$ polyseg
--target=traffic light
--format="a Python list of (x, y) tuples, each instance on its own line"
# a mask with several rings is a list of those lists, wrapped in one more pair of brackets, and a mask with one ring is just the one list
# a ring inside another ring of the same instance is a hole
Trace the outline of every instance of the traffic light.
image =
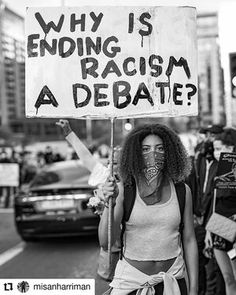
[(236, 98), (236, 52), (234, 53), (230, 53), (230, 76), (231, 90), (231, 94), (233, 98)]

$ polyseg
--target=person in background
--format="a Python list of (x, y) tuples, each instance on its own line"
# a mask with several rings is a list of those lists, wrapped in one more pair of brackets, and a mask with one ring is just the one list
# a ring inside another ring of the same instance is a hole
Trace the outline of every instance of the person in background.
[(100, 158), (105, 158), (105, 159), (109, 157), (110, 152), (109, 148), (106, 144), (102, 144), (98, 147), (97, 151)]
[[(226, 290), (226, 295), (231, 295), (236, 294), (236, 261), (231, 261), (228, 255), (227, 256), (227, 251), (231, 250), (234, 245), (230, 242), (217, 235), (212, 235), (207, 231), (205, 241), (207, 247), (213, 247), (216, 260), (219, 266), (225, 282)], [(221, 189), (217, 189), (216, 207), (215, 209), (217, 213), (229, 218), (236, 222), (236, 190)], [(215, 139), (214, 144), (214, 155), (217, 161), (219, 161), (220, 155), (223, 152), (228, 152), (230, 153), (236, 151), (236, 130), (232, 128), (225, 128), (223, 133), (219, 134)], [(213, 188), (212, 193), (213, 195)], [(213, 197), (212, 200), (213, 203)]]
[(45, 161), (44, 152), (42, 151), (38, 151), (36, 155), (37, 165), (40, 170), (45, 164)]
[[(198, 278), (198, 254), (193, 225), (192, 204), (192, 199), (189, 187), (185, 185), (186, 189), (186, 200), (184, 214), (184, 227), (182, 239), (184, 251), (184, 256), (180, 244), (181, 239), (179, 229), (180, 220), (179, 207), (174, 184), (182, 181), (188, 176), (190, 169), (186, 151), (179, 137), (171, 130), (163, 125), (156, 124), (141, 126), (133, 129), (127, 137), (121, 152), (120, 165), (120, 175), (121, 181), (117, 184), (114, 178), (108, 179), (102, 188), (107, 201), (112, 197), (114, 209), (114, 223), (112, 239), (113, 243), (119, 238), (121, 222), (123, 214), (124, 186), (133, 185), (136, 189), (136, 195), (134, 205), (129, 220), (126, 224), (124, 239), (123, 259), (119, 260), (117, 264), (114, 278), (106, 294), (136, 294), (197, 295)], [(108, 210), (105, 206), (99, 225), (99, 235), (100, 245), (107, 250), (108, 238)], [(185, 278), (186, 270), (189, 278), (189, 293)]]
[(36, 161), (32, 161), (32, 157), (31, 152), (25, 151), (24, 150), (21, 154), (21, 161), (19, 165), (20, 165), (20, 185), (27, 184), (33, 179), (36, 174), (37, 174), (38, 170), (37, 159)]
[(199, 199), (200, 201), (199, 208), (201, 219), (200, 226), (204, 235), (202, 240), (203, 244), (203, 249), (204, 256), (208, 258), (208, 262), (205, 258), (206, 264), (206, 295), (225, 295), (225, 286), (223, 278), (219, 268), (214, 257), (213, 252), (213, 248), (205, 246), (205, 236), (206, 234), (205, 227), (209, 219), (210, 214), (213, 195), (212, 194), (212, 190), (214, 183), (214, 178), (216, 174), (218, 163), (214, 156), (214, 149), (213, 142), (206, 140), (204, 148), (205, 152), (200, 165), (199, 176)]
[(203, 251), (205, 244), (204, 245), (205, 230), (201, 223), (200, 201), (199, 194), (199, 188), (197, 180), (197, 176), (195, 166), (195, 160), (194, 153), (191, 153), (191, 150), (188, 149), (189, 158), (191, 162), (192, 166), (192, 168), (189, 176), (185, 179), (185, 183), (189, 186), (192, 194), (193, 203), (194, 223), (194, 229), (196, 237), (197, 244), (198, 250), (198, 267), (199, 265), (198, 274), (198, 295), (205, 295), (206, 287), (206, 273), (205, 266), (208, 260), (205, 256), (204, 257)]
[[(7, 208), (9, 206), (10, 198), (10, 188), (9, 186), (5, 186), (0, 188), (2, 189), (0, 190), (3, 206), (5, 208)], [(3, 148), (0, 154), (0, 163), (10, 163), (12, 162), (4, 148)]]
[(206, 140), (209, 141), (214, 142), (214, 141), (220, 133), (221, 134), (224, 130), (224, 126), (220, 124), (215, 124), (213, 125), (209, 125), (206, 129)]
[[(69, 121), (61, 119), (55, 124), (62, 128), (65, 138), (72, 147), (73, 148), (78, 159), (80, 159), (85, 167), (91, 172), (88, 182), (90, 186), (99, 186), (105, 182), (110, 175), (111, 172), (110, 167), (110, 158), (107, 162), (107, 165), (101, 163), (97, 157), (93, 155), (89, 149), (84, 144), (79, 138), (72, 130), (70, 126)], [(114, 149), (114, 154), (113, 165), (114, 177), (119, 181), (118, 169), (120, 149), (120, 146), (116, 146)]]
[(66, 140), (72, 147), (76, 153), (78, 157), (82, 162), (85, 167), (92, 173), (90, 176), (89, 183), (91, 186), (95, 186), (99, 184), (104, 183), (110, 174), (110, 170), (104, 165), (95, 157), (92, 154), (82, 141), (79, 138), (72, 130), (70, 126), (69, 121), (67, 120), (60, 119), (56, 124), (56, 125), (61, 127)]
[(0, 154), (0, 162), (3, 163), (11, 163), (12, 162), (7, 153), (4, 149), (3, 149)]
[(201, 127), (196, 134), (197, 136), (197, 143), (194, 149), (195, 151), (195, 156), (197, 157), (199, 152), (201, 151), (202, 147), (202, 146), (204, 143), (206, 139), (206, 128), (202, 127)]
[(46, 148), (44, 154), (45, 164), (49, 164), (53, 163), (54, 159), (53, 151), (51, 147), (50, 146), (46, 146)]
[(207, 143), (212, 142), (213, 142), (215, 138), (217, 135), (218, 134), (222, 133), (223, 131), (224, 130), (222, 125), (211, 125), (205, 128), (200, 128), (199, 133), (200, 134), (202, 135), (202, 141), (198, 143), (195, 149), (195, 164), (197, 175), (198, 178), (200, 175), (199, 173), (201, 172), (199, 166), (201, 166), (202, 159), (202, 157), (204, 162), (205, 160), (205, 153), (206, 155), (205, 148), (207, 147)]
[[(104, 209), (104, 197), (100, 189), (100, 187), (107, 179), (110, 175), (111, 172), (110, 167), (110, 163), (108, 162), (108, 166), (106, 166), (99, 161), (97, 157), (92, 154), (91, 152), (83, 143), (79, 138), (72, 130), (68, 121), (69, 120), (62, 120), (62, 119), (55, 123), (62, 128), (65, 137), (68, 142), (73, 148), (77, 156), (82, 162), (84, 166), (88, 168), (91, 173), (88, 182), (91, 186), (98, 187), (94, 192), (96, 196), (91, 198), (87, 206), (95, 207), (96, 211), (95, 212), (96, 214), (101, 215)], [(101, 248), (100, 250), (99, 261), (101, 264), (101, 268), (99, 262), (98, 268), (98, 273), (99, 277), (109, 281), (112, 274), (108, 277), (104, 278), (107, 274), (103, 269), (103, 259), (107, 257), (107, 253)], [(114, 156), (113, 165), (114, 175), (117, 180), (119, 180), (118, 171), (119, 157), (120, 147), (118, 146), (114, 148)], [(118, 239), (112, 248), (113, 257), (118, 260), (120, 248), (120, 242)], [(103, 153), (107, 159), (108, 154)], [(104, 151), (107, 152), (106, 145)]]
[(59, 148), (55, 148), (53, 156), (53, 162), (58, 162), (66, 160), (64, 158), (60, 153), (58, 149)]
[(198, 197), (197, 232), (197, 240), (201, 254), (199, 255), (200, 259), (200, 265), (205, 265), (205, 269), (202, 269), (199, 279), (204, 295), (204, 288), (206, 295), (225, 295), (225, 286), (223, 278), (219, 268), (214, 257), (212, 248), (205, 245), (205, 234), (206, 236), (205, 226), (209, 218), (209, 214), (211, 206), (213, 183), (218, 164), (214, 156), (214, 148), (213, 143), (216, 136), (224, 131), (223, 125), (212, 125), (205, 128), (201, 128), (200, 132), (206, 136), (199, 146), (198, 152), (196, 154), (195, 166), (198, 185)]

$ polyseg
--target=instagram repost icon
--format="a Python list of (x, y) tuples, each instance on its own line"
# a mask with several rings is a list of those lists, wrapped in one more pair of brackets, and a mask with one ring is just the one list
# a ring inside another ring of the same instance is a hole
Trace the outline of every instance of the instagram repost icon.
[(7, 291), (12, 291), (13, 289), (13, 284), (11, 283), (4, 283), (4, 290)]
[(26, 281), (22, 281), (21, 283), (20, 281), (17, 285), (17, 288), (19, 292), (24, 293), (26, 293), (29, 289), (29, 283)]

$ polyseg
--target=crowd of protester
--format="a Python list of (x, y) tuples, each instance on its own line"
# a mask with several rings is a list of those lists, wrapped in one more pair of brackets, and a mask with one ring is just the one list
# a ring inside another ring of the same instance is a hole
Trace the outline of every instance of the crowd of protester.
[[(206, 231), (206, 225), (212, 213), (212, 207), (214, 180), (217, 170), (220, 152), (236, 152), (236, 129), (232, 128), (227, 128), (220, 125), (213, 125), (208, 127), (199, 129), (196, 142), (192, 143), (189, 152), (189, 157), (192, 163), (192, 170), (186, 181), (192, 191), (195, 232), (198, 246), (199, 262), (199, 295), (227, 295), (235, 294), (236, 284), (234, 273), (235, 269), (230, 265), (231, 261), (225, 255), (234, 245), (225, 240)], [(63, 156), (59, 153), (55, 151), (48, 145), (44, 151), (40, 151), (33, 158), (31, 153), (27, 151), (19, 153), (13, 150), (10, 155), (2, 148), (0, 155), (0, 163), (19, 163), (20, 173), (20, 185), (29, 182), (39, 170), (47, 164), (70, 159), (78, 159), (77, 153), (72, 150), (69, 156)], [(91, 146), (90, 151), (96, 158), (108, 158), (109, 154), (109, 147), (104, 144), (98, 147)], [(2, 207), (8, 207), (10, 194), (9, 188), (0, 187), (0, 202)], [(236, 214), (235, 201), (231, 199), (229, 207), (224, 210), (222, 214), (235, 220)], [(218, 207), (223, 210), (224, 204), (218, 201)], [(3, 194), (5, 188), (5, 198)], [(227, 198), (222, 199), (227, 200)]]
[[(48, 145), (47, 145), (44, 150), (40, 150), (36, 153), (32, 153), (32, 152), (26, 149), (22, 151), (17, 151), (13, 148), (8, 148), (2, 147), (0, 150), (0, 163), (15, 163), (19, 165), (19, 187), (24, 184), (28, 184), (39, 171), (46, 165), (61, 161), (68, 160), (78, 159), (77, 154), (72, 150), (68, 150), (66, 154), (62, 154), (55, 149)], [(0, 207), (4, 207), (6, 208), (12, 205), (12, 199), (13, 195), (17, 188), (11, 188), (7, 186), (1, 187), (0, 185)], [(109, 153), (109, 147), (104, 144), (99, 146), (93, 145), (89, 148), (93, 155), (97, 158), (107, 158)]]
[[(231, 243), (221, 237), (206, 231), (206, 225), (212, 213), (214, 182), (218, 166), (219, 158), (221, 152), (236, 152), (236, 129), (217, 125), (213, 125), (199, 130), (195, 141), (192, 136), (185, 138), (185, 142), (192, 165), (191, 173), (185, 181), (189, 186), (192, 192), (193, 200), (194, 226), (197, 242), (199, 262), (199, 270), (198, 268), (199, 278), (198, 295), (231, 295), (236, 294), (236, 259), (231, 261), (227, 252), (236, 247), (236, 243)], [(222, 191), (218, 190), (217, 202), (216, 207), (221, 214), (236, 221), (236, 197), (235, 190), (230, 190)], [(77, 154), (86, 154), (85, 150), (82, 146), (80, 141), (69, 128), (64, 135), (67, 141), (71, 143)], [(66, 130), (69, 125), (62, 121), (59, 125)], [(106, 175), (100, 172), (105, 169), (99, 166), (100, 175)], [(184, 141), (183, 135), (181, 140)]]
[[(230, 256), (229, 252), (236, 251), (236, 240), (231, 242), (220, 236), (206, 230), (206, 226), (213, 212), (213, 201), (215, 180), (217, 172), (221, 152), (229, 153), (236, 152), (236, 129), (217, 125), (213, 125), (205, 128), (201, 128), (197, 137), (198, 141), (194, 148), (190, 136), (188, 147), (189, 157), (192, 163), (192, 169), (190, 174), (185, 181), (189, 186), (191, 190), (193, 198), (194, 227), (197, 243), (199, 261), (198, 262), (199, 267), (198, 271), (199, 275), (198, 286), (198, 295), (231, 295), (236, 294), (236, 255)], [(216, 212), (223, 216), (236, 221), (236, 196), (235, 189), (216, 189)], [(233, 178), (230, 180), (236, 181), (235, 167), (231, 173)]]
[[(187, 181), (192, 191), (194, 208), (195, 233), (198, 245), (199, 257), (199, 295), (230, 295), (236, 294), (235, 267), (236, 260), (231, 261), (226, 252), (236, 246), (221, 237), (214, 235), (206, 231), (206, 225), (212, 213), (214, 186), (214, 179), (217, 172), (219, 158), (221, 152), (236, 152), (236, 129), (232, 128), (228, 128), (218, 125), (213, 125), (206, 128), (201, 128), (199, 131), (201, 139), (195, 147), (195, 155), (191, 157), (192, 163), (192, 172)], [(235, 191), (224, 190), (219, 196), (220, 190), (217, 190), (218, 213), (235, 220), (236, 214), (236, 195)]]

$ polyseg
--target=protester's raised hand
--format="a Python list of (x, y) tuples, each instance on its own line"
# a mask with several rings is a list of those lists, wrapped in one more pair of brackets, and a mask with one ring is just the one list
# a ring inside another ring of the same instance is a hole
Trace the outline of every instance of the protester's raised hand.
[(72, 132), (72, 129), (71, 128), (68, 120), (60, 119), (57, 123), (56, 121), (56, 125), (60, 126), (62, 129), (65, 137), (66, 136), (71, 132)]

